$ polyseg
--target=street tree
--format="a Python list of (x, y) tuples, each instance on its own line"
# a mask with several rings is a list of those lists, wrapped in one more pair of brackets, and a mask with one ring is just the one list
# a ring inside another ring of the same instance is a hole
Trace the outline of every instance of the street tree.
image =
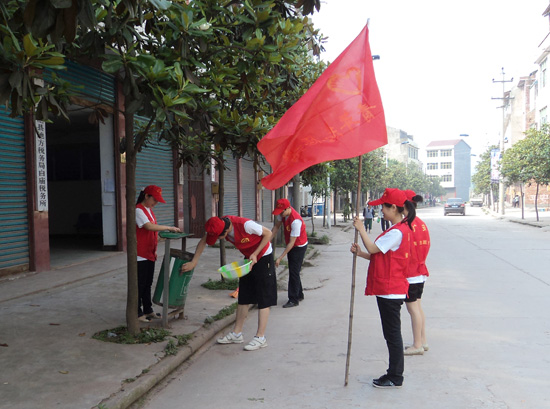
[(491, 204), (494, 199), (493, 194), (493, 184), (491, 181), (491, 150), (499, 148), (495, 144), (487, 148), (485, 152), (480, 155), (480, 160), (475, 167), (475, 171), (472, 177), (472, 182), (474, 186), (474, 194), (478, 195), (480, 194), (487, 195), (491, 195)]
[(530, 184), (535, 183), (536, 185), (535, 204), (536, 218), (539, 222), (538, 205), (538, 198), (540, 185), (550, 185), (550, 125), (544, 124), (540, 130), (534, 129), (527, 130), (525, 141), (524, 153), (526, 157), (526, 162), (528, 165), (527, 172), (531, 178)]
[(312, 199), (311, 205), (312, 219), (311, 217), (312, 227), (312, 235), (315, 231), (314, 218), (313, 219), (314, 211), (314, 205), (317, 198), (325, 198), (329, 193), (329, 188), (328, 181), (331, 170), (331, 162), (324, 162), (312, 166), (304, 170), (300, 173), (301, 179), (304, 186), (310, 186)]
[(524, 217), (523, 188), (524, 184), (528, 184), (531, 180), (530, 167), (528, 160), (530, 146), (530, 141), (526, 139), (523, 139), (514, 144), (511, 148), (507, 149), (504, 153), (500, 163), (500, 171), (502, 176), (505, 180), (507, 185), (519, 184), (520, 190), (522, 216), (522, 220)]

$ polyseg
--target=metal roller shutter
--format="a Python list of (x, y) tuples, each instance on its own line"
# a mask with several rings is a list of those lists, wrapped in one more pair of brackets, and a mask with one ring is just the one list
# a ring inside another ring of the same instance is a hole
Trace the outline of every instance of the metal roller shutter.
[(237, 160), (233, 158), (231, 154), (226, 154), (225, 161), (225, 165), (226, 167), (224, 175), (225, 176), (224, 191), (224, 215), (232, 215), (237, 216), (239, 215), (238, 200), (238, 185), (237, 181), (238, 177), (237, 168)]
[(25, 135), (23, 118), (10, 118), (4, 106), (0, 106), (0, 195), (2, 199), (0, 203), (0, 261), (0, 269), (10, 268), (21, 266), (22, 270), (28, 268), (29, 258), (29, 244), (27, 212), (27, 187), (25, 151)]
[(272, 219), (272, 210), (273, 212), (272, 203), (272, 191), (267, 189), (262, 189), (262, 222), (270, 222)]
[[(114, 105), (115, 99), (115, 81), (113, 76), (91, 67), (78, 64), (67, 60), (65, 63), (67, 70), (55, 70), (56, 74), (62, 79), (69, 82), (73, 85), (77, 87), (74, 91), (83, 98), (93, 101), (97, 101), (111, 105)], [(46, 70), (45, 75), (47, 81), (51, 74), (51, 70)]]
[(256, 220), (256, 181), (253, 161), (247, 157), (242, 159), (241, 160), (241, 175), (242, 197), (243, 204), (242, 206), (243, 216), (252, 220)]
[[(154, 136), (137, 155), (136, 174), (136, 196), (146, 185), (156, 185), (162, 188), (162, 195), (167, 204), (160, 203), (155, 206), (154, 211), (158, 224), (173, 226), (175, 223), (175, 206), (173, 156), (172, 150), (169, 144), (164, 141), (158, 141)], [(135, 120), (140, 121), (139, 117)]]

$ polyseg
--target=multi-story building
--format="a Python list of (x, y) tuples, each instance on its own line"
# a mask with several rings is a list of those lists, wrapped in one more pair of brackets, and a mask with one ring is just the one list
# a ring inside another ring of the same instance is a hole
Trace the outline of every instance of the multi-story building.
[(400, 129), (394, 128), (388, 126), (387, 129), (388, 143), (384, 148), (388, 159), (393, 159), (405, 164), (414, 163), (418, 164), (420, 167), (419, 154), (419, 148), (414, 140), (413, 136)]
[(446, 191), (446, 197), (459, 197), (468, 201), (471, 178), (471, 148), (463, 139), (449, 140), (433, 141), (428, 144), (426, 148), (426, 166), (425, 170), (428, 177), (439, 177), (441, 185)]

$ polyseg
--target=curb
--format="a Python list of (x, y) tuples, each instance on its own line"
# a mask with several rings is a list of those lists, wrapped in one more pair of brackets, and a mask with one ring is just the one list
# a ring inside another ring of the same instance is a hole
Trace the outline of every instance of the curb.
[(116, 392), (108, 398), (104, 399), (92, 408), (119, 409), (125, 409), (127, 408), (151, 390), (178, 367), (192, 356), (201, 348), (227, 327), (233, 324), (235, 320), (235, 314), (233, 314), (221, 320), (201, 328), (194, 333), (192, 338), (187, 345), (183, 347), (175, 356), (166, 357), (162, 358), (159, 362), (151, 366), (149, 372), (138, 377), (135, 382), (123, 386), (119, 392)]

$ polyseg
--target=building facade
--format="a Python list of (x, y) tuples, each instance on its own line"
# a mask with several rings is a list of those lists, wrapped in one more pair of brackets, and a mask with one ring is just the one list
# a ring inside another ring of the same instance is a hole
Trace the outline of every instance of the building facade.
[(426, 163), (425, 172), (428, 177), (438, 177), (442, 186), (446, 191), (446, 198), (453, 197), (458, 197), (468, 201), (470, 195), (471, 173), (471, 148), (464, 140), (460, 139), (451, 140), (433, 141), (428, 144), (426, 148)]

